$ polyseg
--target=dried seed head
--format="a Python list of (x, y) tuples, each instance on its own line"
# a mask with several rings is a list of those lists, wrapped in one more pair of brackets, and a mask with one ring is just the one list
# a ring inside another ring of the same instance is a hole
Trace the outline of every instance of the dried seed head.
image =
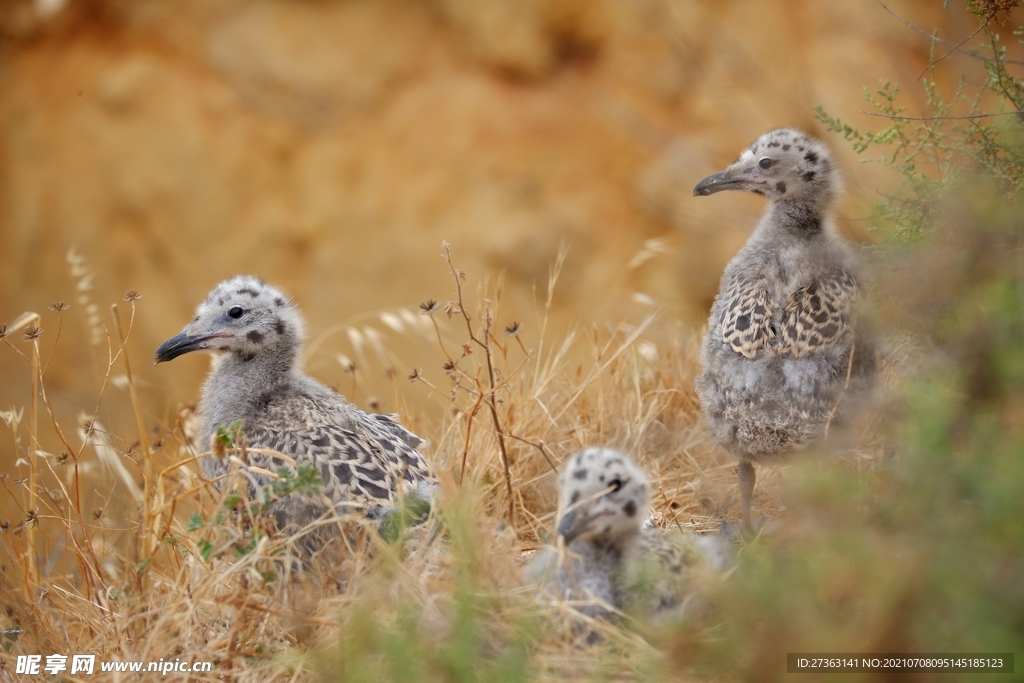
[(103, 507), (99, 507), (92, 512), (92, 515), (93, 519), (97, 519), (98, 520), (103, 515), (104, 509)]
[(70, 454), (66, 451), (62, 451), (57, 458), (57, 463), (60, 465), (65, 465), (70, 457)]
[(422, 315), (430, 315), (438, 310), (439, 306), (437, 302), (432, 299), (428, 299), (427, 301), (420, 304), (420, 310)]
[(25, 341), (31, 341), (39, 338), (44, 330), (36, 326), (30, 326), (25, 329), (23, 337)]
[(141, 298), (141, 294), (136, 290), (128, 290), (123, 297), (126, 302), (136, 301)]
[(409, 375), (408, 379), (412, 384), (421, 378), (421, 370), (415, 367)]
[[(1019, 4), (1019, 0), (979, 0), (975, 3), (969, 3), (967, 7), (975, 6), (971, 11), (981, 17), (986, 24), (994, 19), (1001, 25), (1005, 26), (1007, 22), (1009, 12)], [(1001, 12), (1005, 12), (1008, 14), (1001, 17), (996, 16)]]
[(227, 445), (224, 440), (221, 439), (219, 434), (214, 434), (211, 440), (211, 447), (210, 449), (213, 456), (218, 459), (222, 459), (226, 457), (227, 453), (226, 451)]
[(66, 303), (62, 301), (58, 301), (53, 303), (49, 307), (51, 311), (57, 312), (61, 312), (67, 310), (70, 306)]
[(7, 337), (9, 333), (9, 328), (5, 323), (0, 326), (0, 339), (3, 339)]
[(351, 373), (355, 372), (358, 366), (354, 361), (344, 354), (338, 354), (336, 357), (344, 372)]
[(506, 336), (515, 336), (522, 330), (522, 325), (518, 322), (513, 322), (507, 326), (504, 331)]
[(442, 366), (445, 372), (448, 373), (453, 372), (457, 365), (456, 361), (448, 359)]

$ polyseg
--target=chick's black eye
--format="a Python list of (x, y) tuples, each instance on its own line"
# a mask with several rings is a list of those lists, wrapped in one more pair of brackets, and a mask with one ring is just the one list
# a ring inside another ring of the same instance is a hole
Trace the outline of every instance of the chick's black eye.
[(758, 165), (762, 170), (767, 170), (772, 167), (774, 162), (770, 157), (764, 157), (759, 160)]
[(622, 488), (623, 482), (617, 477), (609, 481), (608, 485), (612, 492), (618, 491)]
[(239, 306), (234, 306), (228, 310), (228, 316), (234, 319), (239, 319), (245, 312), (243, 308)]

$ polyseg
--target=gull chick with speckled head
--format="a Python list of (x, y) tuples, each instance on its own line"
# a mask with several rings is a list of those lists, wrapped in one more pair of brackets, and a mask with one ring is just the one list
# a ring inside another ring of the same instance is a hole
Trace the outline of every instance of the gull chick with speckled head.
[[(197, 308), (194, 318), (181, 333), (163, 343), (154, 355), (157, 364), (193, 351), (208, 350), (220, 352), (203, 386), (199, 408), (201, 448), (209, 447), (218, 428), (231, 426), (240, 421), (249, 448), (273, 450), (315, 467), (323, 477), (324, 493), (339, 513), (358, 508), (374, 519), (395, 504), (401, 492), (429, 496), (431, 478), (427, 466), (416, 448), (421, 440), (398, 423), (392, 416), (367, 414), (300, 370), (300, 356), (305, 337), (303, 320), (296, 306), (278, 289), (254, 277), (242, 275), (220, 282)], [(276, 503), (273, 509), (280, 525), (300, 528), (327, 511), (321, 498), (293, 493)], [(227, 460), (205, 455), (200, 462), (205, 477), (212, 479), (227, 473)], [(273, 472), (285, 462), (262, 453), (249, 452), (249, 463)]]
[(738, 477), (744, 528), (751, 529), (750, 511), (755, 479), (754, 463), (769, 461), (820, 439), (829, 423), (842, 420), (871, 386), (877, 361), (871, 338), (856, 323), (856, 306), (860, 291), (857, 259), (848, 245), (836, 235), (828, 214), (842, 183), (825, 145), (795, 129), (776, 129), (761, 136), (727, 169), (699, 181), (692, 193), (704, 197), (725, 190), (749, 191), (767, 198), (769, 206), (750, 239), (726, 267), (710, 315), (701, 355), (703, 370), (695, 383), (702, 407), (718, 443), (739, 457)]
[(693, 589), (691, 574), (698, 566), (721, 571), (729, 561), (729, 550), (720, 537), (666, 532), (644, 525), (650, 503), (650, 483), (644, 472), (624, 453), (610, 448), (592, 447), (583, 450), (568, 461), (559, 474), (559, 518), (557, 532), (564, 544), (564, 554), (549, 548), (542, 551), (527, 569), (527, 576), (535, 582), (548, 585), (559, 597), (578, 601), (578, 611), (590, 617), (614, 620), (617, 611), (629, 611), (645, 616), (664, 615), (680, 609)]

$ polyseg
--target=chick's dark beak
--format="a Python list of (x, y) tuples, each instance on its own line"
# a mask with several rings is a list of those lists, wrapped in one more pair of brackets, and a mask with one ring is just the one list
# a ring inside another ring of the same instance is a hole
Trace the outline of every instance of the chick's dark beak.
[(578, 507), (574, 507), (567, 512), (563, 516), (558, 525), (557, 534), (564, 539), (565, 544), (568, 545), (584, 531), (590, 520), (588, 516)]
[(211, 340), (233, 336), (225, 333), (196, 336), (189, 336), (185, 331), (165, 341), (156, 351), (154, 357), (155, 363), (166, 362), (192, 351), (211, 348)]
[(730, 176), (728, 170), (708, 176), (697, 183), (693, 190), (693, 196), (707, 196), (723, 190), (738, 189), (742, 189), (751, 182), (741, 176)]

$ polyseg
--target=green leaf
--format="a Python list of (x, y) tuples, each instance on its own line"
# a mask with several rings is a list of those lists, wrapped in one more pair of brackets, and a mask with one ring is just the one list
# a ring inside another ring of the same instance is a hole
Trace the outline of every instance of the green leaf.
[(229, 510), (235, 509), (243, 500), (243, 496), (237, 492), (233, 492), (224, 499), (223, 507)]
[(203, 561), (208, 563), (212, 555), (214, 548), (213, 544), (206, 540), (204, 539), (197, 542), (197, 548), (199, 549), (200, 555)]
[(190, 518), (189, 523), (187, 527), (187, 532), (192, 532), (200, 529), (204, 527), (205, 521), (201, 515), (197, 512), (194, 512)]
[(244, 420), (238, 420), (229, 425), (222, 425), (217, 427), (215, 434), (216, 439), (226, 447), (230, 447), (235, 446), (241, 443), (244, 432)]

